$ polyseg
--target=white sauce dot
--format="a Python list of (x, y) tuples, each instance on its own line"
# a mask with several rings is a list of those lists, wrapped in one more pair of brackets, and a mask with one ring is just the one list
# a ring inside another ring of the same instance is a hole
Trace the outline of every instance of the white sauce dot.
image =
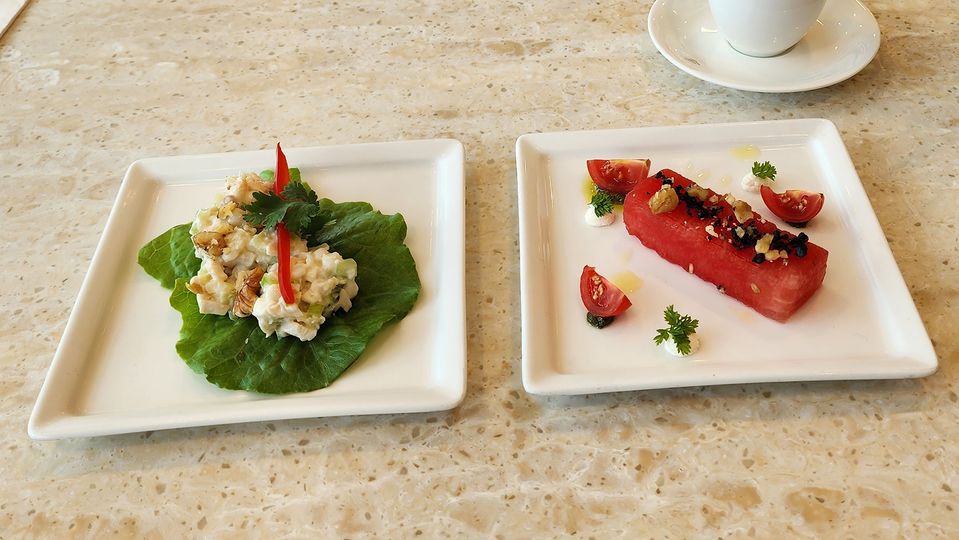
[(594, 206), (588, 203), (584, 216), (585, 223), (590, 226), (597, 227), (607, 226), (611, 224), (615, 221), (615, 214), (611, 212), (598, 217), (596, 216)]
[(686, 355), (681, 354), (678, 350), (675, 343), (671, 338), (663, 343), (663, 346), (668, 353), (674, 356), (681, 357), (688, 356), (696, 353), (699, 349), (701, 345), (701, 341), (695, 333), (689, 335), (690, 343), (690, 353)]
[(743, 177), (741, 182), (741, 186), (745, 191), (749, 192), (756, 193), (760, 191), (760, 186), (766, 184), (767, 181), (754, 175), (750, 173)]

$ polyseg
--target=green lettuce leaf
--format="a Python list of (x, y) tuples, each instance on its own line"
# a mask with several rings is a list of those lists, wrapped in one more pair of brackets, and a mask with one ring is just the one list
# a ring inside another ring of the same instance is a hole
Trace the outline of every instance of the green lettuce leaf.
[(200, 260), (195, 256), (191, 236), (189, 232), (191, 224), (181, 224), (173, 227), (160, 235), (141, 248), (138, 254), (138, 262), (150, 276), (158, 280), (164, 288), (173, 289), (176, 279), (189, 279), (196, 274), (200, 267)]
[(274, 394), (310, 391), (328, 386), (356, 360), (376, 334), (385, 326), (402, 318), (411, 310), (419, 294), (420, 284), (413, 258), (405, 244), (406, 224), (401, 214), (384, 215), (365, 203), (336, 203), (324, 198), (319, 203), (323, 226), (310, 235), (310, 246), (328, 242), (330, 249), (357, 262), (359, 292), (349, 313), (338, 312), (324, 323), (313, 340), (305, 343), (294, 337), (264, 336), (253, 317), (233, 320), (228, 317), (198, 313), (195, 295), (185, 286), (200, 264), (194, 255), (188, 224), (176, 226), (154, 239), (140, 250), (138, 261), (148, 274), (159, 280), (164, 287), (174, 288), (169, 302), (181, 314), (183, 322), (176, 350), (192, 369), (220, 387)]

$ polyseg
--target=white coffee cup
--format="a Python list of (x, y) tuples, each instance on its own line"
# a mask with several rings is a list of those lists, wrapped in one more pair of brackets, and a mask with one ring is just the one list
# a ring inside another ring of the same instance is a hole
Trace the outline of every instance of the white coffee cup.
[(749, 56), (768, 57), (781, 54), (799, 42), (816, 20), (823, 8), (826, 0), (709, 0), (710, 7), (720, 32), (731, 46), (738, 51)]

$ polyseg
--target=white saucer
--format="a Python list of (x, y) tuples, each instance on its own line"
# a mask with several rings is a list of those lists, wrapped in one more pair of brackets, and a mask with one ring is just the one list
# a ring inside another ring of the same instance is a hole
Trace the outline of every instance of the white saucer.
[(857, 0), (828, 0), (818, 20), (802, 40), (784, 54), (770, 58), (755, 58), (738, 53), (726, 42), (718, 31), (707, 2), (703, 0), (656, 0), (648, 16), (649, 34), (656, 48), (674, 65), (697, 78), (723, 86), (743, 90), (774, 93), (807, 91), (828, 86), (850, 78), (864, 68), (876, 56), (880, 41), (880, 30), (872, 13)]

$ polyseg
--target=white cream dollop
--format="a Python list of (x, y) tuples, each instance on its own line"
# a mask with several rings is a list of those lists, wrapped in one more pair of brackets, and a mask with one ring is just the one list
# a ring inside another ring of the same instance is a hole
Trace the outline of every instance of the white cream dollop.
[(588, 204), (584, 216), (585, 223), (590, 226), (597, 227), (607, 226), (611, 224), (615, 221), (615, 214), (612, 212), (597, 217), (595, 211), (593, 204)]
[(767, 180), (756, 176), (750, 172), (742, 178), (741, 186), (745, 191), (755, 193), (759, 192), (762, 185), (767, 184)]
[(701, 341), (695, 333), (689, 334), (690, 346), (690, 352), (686, 355), (680, 353), (677, 348), (675, 343), (672, 338), (669, 339), (663, 343), (665, 350), (670, 354), (674, 356), (681, 357), (692, 355), (698, 351), (701, 345)]

